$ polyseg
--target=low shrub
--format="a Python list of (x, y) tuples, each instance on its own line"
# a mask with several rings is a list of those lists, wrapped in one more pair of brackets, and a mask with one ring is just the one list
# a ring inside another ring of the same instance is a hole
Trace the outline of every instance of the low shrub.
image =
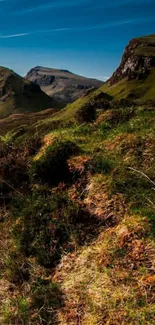
[(83, 123), (87, 122), (88, 123), (93, 122), (96, 118), (96, 109), (94, 105), (87, 104), (85, 105), (80, 109), (76, 112), (75, 117), (78, 123)]
[(32, 297), (30, 305), (30, 310), (36, 310), (35, 321), (32, 317), (33, 323), (34, 324), (46, 324), (56, 324), (57, 322), (57, 315), (56, 310), (59, 308), (63, 306), (63, 300), (61, 291), (58, 285), (57, 284), (47, 280), (44, 280), (40, 278), (39, 277), (35, 283), (34, 288), (32, 293)]
[(42, 265), (47, 266), (51, 265), (60, 258), (63, 249), (70, 247), (70, 237), (75, 225), (76, 225), (79, 214), (79, 209), (78, 205), (70, 200), (65, 191), (61, 190), (62, 191), (55, 193), (53, 189), (52, 195), (47, 188), (42, 188), (38, 190), (33, 189), (31, 195), (26, 199), (17, 197), (12, 204), (13, 215), (16, 219), (14, 230), (14, 234), (17, 241), (17, 246), (19, 246), (20, 250), (26, 254), (26, 256), (36, 256), (38, 260)]
[(28, 157), (27, 153), (25, 149), (21, 150), (16, 145), (12, 144), (6, 144), (6, 143), (1, 146), (0, 153), (0, 176), (1, 196), (3, 200), (6, 200), (11, 199), (12, 193), (22, 189), (23, 185), (27, 182), (29, 178), (27, 170), (28, 161)]
[(55, 143), (48, 147), (43, 155), (37, 160), (33, 160), (30, 170), (30, 173), (31, 177), (39, 182), (47, 183), (51, 185), (55, 185), (62, 181), (70, 179), (69, 178), (69, 171), (67, 163), (67, 161), (71, 155), (78, 153), (79, 148), (72, 142), (70, 141), (56, 141)]
[(135, 107), (136, 105), (136, 104), (133, 100), (122, 98), (123, 99), (113, 101), (112, 103), (112, 107), (117, 108), (124, 108)]
[(92, 240), (94, 233), (98, 232), (99, 221), (94, 216), (90, 216), (90, 214), (86, 208), (86, 206), (77, 200), (72, 199), (71, 193), (60, 184), (57, 189), (50, 190), (47, 186), (35, 185), (26, 199), (18, 196), (12, 201), (12, 212), (14, 219), (14, 228), (13, 233), (15, 241), (20, 253), (27, 257), (32, 256), (36, 257), (38, 262), (45, 267), (54, 267), (60, 259), (63, 253), (73, 251), (76, 247)]
[(0, 141), (0, 176), (1, 196), (3, 200), (10, 200), (13, 194), (18, 191), (22, 192), (24, 187), (28, 185), (29, 181), (29, 175), (28, 170), (31, 156), (35, 154), (41, 145), (41, 141), (39, 137), (32, 137), (20, 142), (8, 142)]
[(114, 161), (111, 160), (106, 157), (103, 156), (105, 155), (96, 154), (93, 158), (90, 164), (90, 168), (92, 173), (107, 174), (109, 174), (112, 170), (114, 167)]

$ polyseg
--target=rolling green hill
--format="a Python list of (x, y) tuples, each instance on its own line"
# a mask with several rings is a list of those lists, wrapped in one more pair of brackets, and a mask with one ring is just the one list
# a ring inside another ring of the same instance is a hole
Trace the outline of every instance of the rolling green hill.
[(54, 108), (58, 106), (56, 101), (52, 100), (49, 96), (42, 92), (39, 86), (34, 84), (31, 82), (26, 80), (15, 73), (11, 70), (0, 66), (0, 118), (6, 117), (12, 114), (24, 112), (35, 112), (43, 110), (49, 108)]

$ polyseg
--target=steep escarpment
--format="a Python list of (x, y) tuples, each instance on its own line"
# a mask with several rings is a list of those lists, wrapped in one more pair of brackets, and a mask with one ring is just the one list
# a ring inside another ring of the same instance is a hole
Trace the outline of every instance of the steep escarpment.
[(103, 82), (98, 80), (84, 77), (74, 74), (67, 70), (63, 70), (48, 68), (37, 66), (29, 71), (26, 76), (26, 79), (32, 81), (40, 86), (43, 91), (53, 98), (60, 102), (69, 103), (74, 101), (81, 96), (86, 93), (90, 89), (96, 88), (102, 86)]
[(80, 98), (76, 101), (70, 105), (68, 107), (70, 111), (82, 108), (86, 105), (92, 107), (100, 109), (106, 109), (110, 106), (118, 106), (118, 101), (123, 100), (131, 101), (135, 104), (143, 103), (148, 103), (148, 101), (155, 101), (155, 82), (154, 84), (155, 76), (155, 35), (138, 38), (131, 40), (129, 44), (126, 48), (120, 64), (116, 71), (113, 73), (112, 77), (99, 88), (96, 90), (86, 93), (86, 95)]
[(112, 85), (116, 83), (124, 78), (126, 78), (129, 80), (140, 80), (147, 77), (147, 76), (150, 72), (152, 67), (155, 67), (155, 35), (150, 35), (150, 36), (139, 38), (132, 39), (129, 44), (126, 48), (119, 66), (112, 76), (109, 80), (109, 84)]

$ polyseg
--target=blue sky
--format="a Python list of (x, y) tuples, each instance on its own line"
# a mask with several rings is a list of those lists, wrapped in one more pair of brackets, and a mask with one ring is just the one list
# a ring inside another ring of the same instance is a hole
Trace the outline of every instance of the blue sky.
[(0, 65), (6, 66), (14, 70), (21, 75), (25, 75), (28, 70), (34, 66), (40, 65), (57, 68), (67, 69), (73, 72), (91, 77), (95, 77), (103, 80), (110, 76), (119, 63), (125, 46), (131, 38), (144, 35), (155, 33), (155, 0), (61, 0), (0, 0)]

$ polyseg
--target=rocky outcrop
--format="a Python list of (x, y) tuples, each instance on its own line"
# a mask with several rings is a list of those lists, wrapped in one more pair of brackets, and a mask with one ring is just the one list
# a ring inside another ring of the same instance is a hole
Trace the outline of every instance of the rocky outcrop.
[[(126, 78), (129, 80), (135, 79), (137, 80), (145, 78), (149, 73), (152, 67), (155, 66), (155, 43), (150, 41), (150, 38), (145, 37), (143, 38), (138, 38), (131, 40), (129, 44), (125, 49), (121, 62), (118, 68), (113, 74), (111, 78), (109, 80), (109, 85), (112, 85), (124, 78)], [(153, 47), (154, 49), (154, 54), (153, 51)]]

